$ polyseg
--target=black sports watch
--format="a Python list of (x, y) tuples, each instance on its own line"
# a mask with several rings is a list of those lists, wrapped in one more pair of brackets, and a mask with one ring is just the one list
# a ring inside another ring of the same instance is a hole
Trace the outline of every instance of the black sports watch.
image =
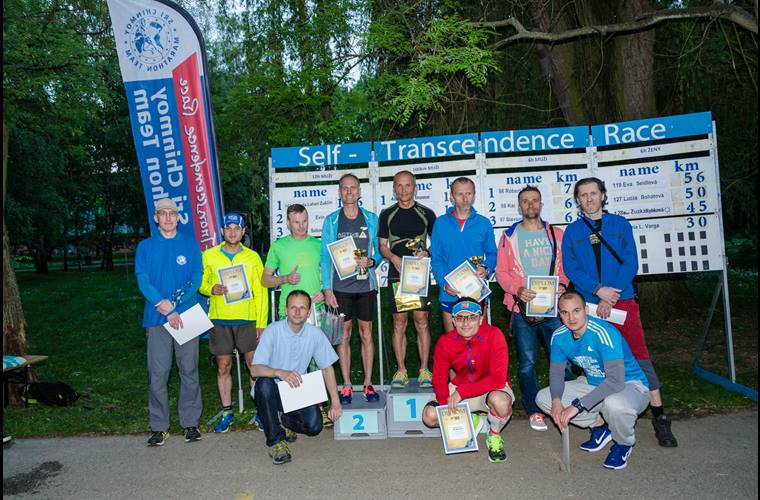
[(575, 407), (580, 412), (588, 411), (586, 409), (581, 402), (579, 398), (575, 398), (571, 403), (571, 405)]

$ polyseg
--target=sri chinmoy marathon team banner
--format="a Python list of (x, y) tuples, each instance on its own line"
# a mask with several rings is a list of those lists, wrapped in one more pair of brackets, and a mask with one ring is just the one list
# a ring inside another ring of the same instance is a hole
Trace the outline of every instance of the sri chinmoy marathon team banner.
[(448, 197), (451, 184), (459, 176), (469, 177), (476, 185), (475, 208), (492, 222), (496, 241), (507, 227), (520, 219), (516, 196), (525, 185), (534, 185), (541, 191), (543, 203), (542, 217), (554, 224), (564, 226), (577, 219), (579, 211), (572, 193), (576, 181), (593, 175), (602, 179), (608, 188), (606, 209), (631, 221), (639, 255), (639, 274), (658, 274), (720, 270), (725, 267), (716, 139), (711, 113), (705, 112), (591, 126), (499, 131), (355, 143), (273, 148), (270, 164), (270, 213), (273, 239), (287, 234), (286, 209), (291, 203), (302, 203), (310, 212), (310, 234), (319, 237), (325, 216), (341, 206), (336, 185), (342, 173), (351, 172), (360, 177), (362, 192), (361, 205), (377, 213), (396, 202), (392, 188), (393, 175), (400, 170), (411, 170), (417, 177), (417, 199), (440, 215), (452, 204)]
[(152, 233), (158, 231), (153, 221), (154, 203), (163, 198), (171, 198), (179, 206), (179, 230), (194, 235), (203, 250), (219, 242), (223, 203), (219, 181), (216, 147), (207, 80), (205, 49), (201, 33), (191, 16), (179, 6), (167, 0), (108, 0), (120, 66), (127, 97), (133, 134)]

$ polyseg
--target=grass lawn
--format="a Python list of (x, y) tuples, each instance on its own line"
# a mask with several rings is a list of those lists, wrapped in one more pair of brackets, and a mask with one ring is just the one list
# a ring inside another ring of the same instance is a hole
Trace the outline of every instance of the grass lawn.
[[(62, 408), (36, 405), (29, 408), (7, 407), (3, 415), (3, 430), (17, 437), (83, 434), (148, 433), (147, 379), (144, 331), (140, 326), (143, 304), (131, 267), (121, 267), (110, 273), (93, 270), (82, 272), (18, 273), (26, 320), (30, 353), (49, 355), (49, 363), (39, 366), (38, 374), (41, 381), (63, 381), (76, 388), (81, 397), (73, 406)], [(703, 381), (692, 374), (690, 367), (717, 278), (716, 274), (692, 274), (688, 281), (689, 295), (678, 299), (682, 309), (667, 320), (656, 322), (647, 318), (645, 310), (643, 319), (651, 354), (663, 385), (664, 404), (677, 416), (683, 417), (744, 408), (756, 408), (756, 403)], [(757, 389), (757, 271), (740, 270), (729, 273), (738, 382)], [(201, 420), (201, 431), (209, 432), (213, 426), (210, 422), (219, 410), (214, 363), (208, 351), (207, 341), (201, 341), (200, 365), (204, 410)], [(724, 376), (728, 374), (725, 335), (723, 331), (722, 308), (718, 307), (701, 366)], [(391, 326), (390, 317), (383, 320), (385, 378), (389, 379), (395, 369), (390, 341)], [(500, 288), (494, 284), (493, 303), (493, 323), (506, 331), (507, 324)], [(416, 353), (416, 340), (411, 321), (408, 331), (408, 365), (411, 376), (415, 376), (419, 363)], [(170, 380), (172, 431), (177, 432), (179, 427), (176, 409), (178, 378), (175, 368)], [(362, 379), (358, 333), (352, 335), (354, 383)], [(252, 404), (245, 387), (246, 414), (238, 417), (233, 429), (251, 428)], [(512, 338), (507, 336), (510, 347), (510, 371), (518, 401), (517, 356)], [(440, 332), (440, 319), (435, 301), (431, 318), (434, 343)], [(543, 356), (538, 368), (540, 385), (548, 385), (548, 365)], [(523, 413), (519, 403), (515, 405), (516, 415)], [(379, 381), (377, 361), (374, 380)], [(237, 399), (235, 381), (233, 399)]]

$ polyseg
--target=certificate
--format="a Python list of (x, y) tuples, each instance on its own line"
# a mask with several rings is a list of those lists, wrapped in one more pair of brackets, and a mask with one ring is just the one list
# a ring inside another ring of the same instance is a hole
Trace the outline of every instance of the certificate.
[(181, 345), (199, 336), (214, 327), (212, 323), (200, 304), (196, 304), (181, 314), (180, 315), (183, 325), (181, 329), (175, 329), (167, 322), (163, 325), (180, 346)]
[(354, 252), (357, 248), (353, 236), (349, 236), (333, 242), (327, 245), (327, 249), (331, 259), (333, 266), (337, 273), (339, 279), (343, 280), (358, 274), (358, 265), (357, 265)]
[(430, 270), (430, 258), (427, 257), (423, 258), (404, 256), (402, 259), (402, 266), (400, 280), (400, 293), (408, 295), (424, 296), (428, 296), (428, 290)]
[(226, 287), (227, 291), (224, 295), (225, 304), (229, 304), (241, 301), (250, 300), (252, 296), (246, 271), (244, 264), (240, 264), (218, 269), (219, 282)]
[(555, 276), (528, 276), (527, 279), (526, 287), (536, 293), (535, 297), (527, 303), (525, 315), (531, 317), (557, 317), (557, 297), (559, 282), (559, 277)]
[(292, 388), (286, 381), (278, 381), (277, 385), (280, 397), (283, 413), (288, 413), (309, 406), (322, 403), (328, 400), (322, 369), (302, 375), (302, 383), (298, 388)]
[(447, 406), (440, 406), (436, 407), (445, 453), (450, 454), (460, 453), (474, 451), (478, 451), (477, 437), (475, 432), (471, 413), (467, 402), (463, 402), (458, 404), (455, 409), (451, 409)]
[(470, 297), (480, 302), (490, 295), (491, 291), (487, 283), (477, 275), (475, 269), (469, 261), (465, 261), (444, 277), (448, 285), (456, 290), (459, 297)]

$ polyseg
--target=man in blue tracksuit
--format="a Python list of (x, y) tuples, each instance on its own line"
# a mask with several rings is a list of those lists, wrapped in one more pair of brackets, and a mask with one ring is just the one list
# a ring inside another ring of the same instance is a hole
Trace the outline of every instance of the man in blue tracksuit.
[(439, 299), (442, 312), (444, 331), (451, 331), (454, 327), (451, 314), (451, 307), (458, 297), (456, 291), (446, 284), (445, 276), (465, 261), (478, 256), (481, 260), (475, 271), (485, 280), (495, 270), (497, 251), (492, 224), (487, 218), (477, 213), (473, 207), (475, 199), (475, 183), (467, 177), (458, 177), (451, 185), (451, 196), (454, 206), (436, 220), (431, 239), (431, 269), (440, 288)]
[[(374, 353), (374, 344), (372, 336), (372, 324), (377, 286), (374, 269), (381, 261), (377, 238), (378, 220), (377, 215), (358, 206), (361, 193), (359, 180), (355, 175), (348, 173), (339, 178), (339, 189), (342, 208), (328, 215), (325, 219), (322, 230), (320, 264), (321, 278), (325, 302), (345, 315), (343, 342), (337, 346), (340, 366), (344, 384), (340, 394), (340, 403), (350, 405), (352, 396), (352, 385), (350, 375), (351, 352), (350, 343), (353, 316), (357, 317), (361, 342), (361, 352), (364, 371), (364, 397), (369, 401), (377, 401), (379, 397), (371, 382)], [(368, 270), (363, 280), (358, 274), (341, 280), (332, 263), (328, 248), (329, 243), (352, 236), (357, 249), (366, 250), (366, 256), (356, 257), (358, 268)]]

